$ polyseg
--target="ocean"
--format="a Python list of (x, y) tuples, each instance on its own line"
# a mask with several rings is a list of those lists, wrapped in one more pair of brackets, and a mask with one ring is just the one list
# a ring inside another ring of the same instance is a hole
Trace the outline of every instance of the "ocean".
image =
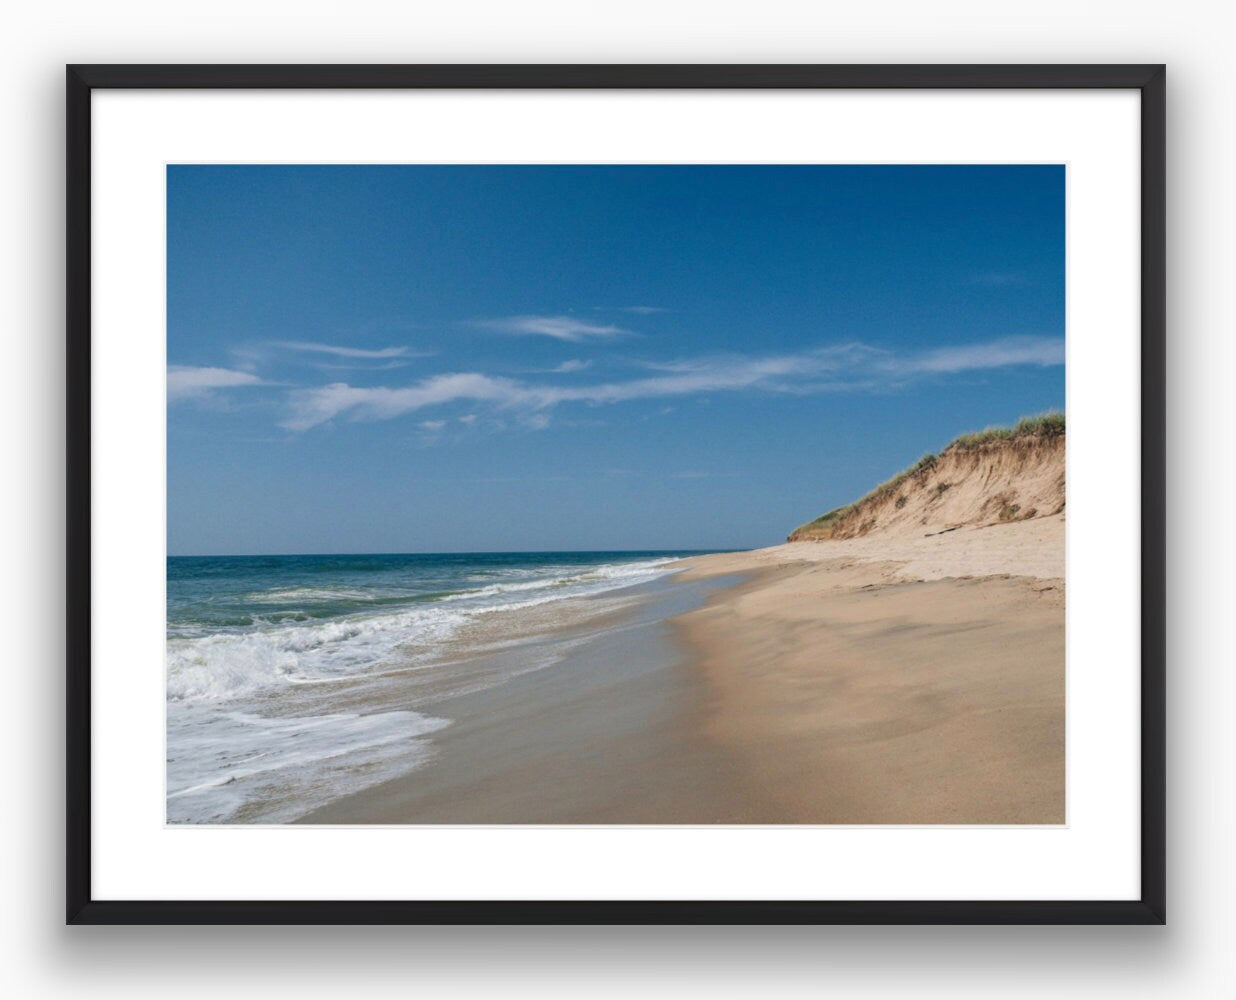
[(642, 552), (176, 557), (167, 558), (166, 762), (167, 823), (286, 823), (338, 797), (413, 770), (434, 758), (433, 734), (452, 722), (434, 713), (433, 702), (487, 688), (556, 663), (615, 627), (643, 600), (648, 585), (671, 574), (670, 562), (696, 552)]

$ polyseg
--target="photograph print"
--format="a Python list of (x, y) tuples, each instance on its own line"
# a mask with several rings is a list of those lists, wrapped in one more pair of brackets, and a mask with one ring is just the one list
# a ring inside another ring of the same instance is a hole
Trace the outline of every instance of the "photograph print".
[(1061, 165), (171, 165), (167, 167), (167, 368), (166, 821), (170, 825), (427, 824), (1059, 825), (1065, 823), (1065, 167)]

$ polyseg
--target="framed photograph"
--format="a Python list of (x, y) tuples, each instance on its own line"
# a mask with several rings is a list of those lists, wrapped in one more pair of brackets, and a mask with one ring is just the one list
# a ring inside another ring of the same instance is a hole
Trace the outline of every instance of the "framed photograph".
[(67, 115), (68, 537), (67, 922), (82, 923), (1159, 923), (1165, 921), (1164, 656), (1164, 67), (1156, 65), (931, 66), (241, 66), (68, 66)]

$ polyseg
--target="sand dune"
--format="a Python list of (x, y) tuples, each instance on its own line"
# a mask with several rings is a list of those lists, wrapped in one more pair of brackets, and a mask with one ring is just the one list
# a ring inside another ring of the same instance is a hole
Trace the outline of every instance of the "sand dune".
[(963, 525), (986, 526), (1060, 515), (1065, 509), (1065, 437), (1062, 429), (1053, 433), (1025, 433), (1009, 437), (978, 435), (960, 437), (938, 455), (926, 455), (918, 464), (888, 481), (854, 504), (832, 511), (792, 532), (788, 541), (837, 540), (871, 535), (920, 537), (954, 530)]

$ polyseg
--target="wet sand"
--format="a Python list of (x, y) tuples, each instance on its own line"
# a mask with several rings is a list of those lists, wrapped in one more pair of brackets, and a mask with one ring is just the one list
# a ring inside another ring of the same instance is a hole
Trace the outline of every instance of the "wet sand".
[(403, 776), (332, 802), (302, 818), (304, 823), (455, 824), (584, 824), (753, 823), (768, 813), (763, 797), (746, 794), (746, 775), (723, 750), (702, 737), (702, 707), (709, 697), (703, 680), (666, 620), (702, 603), (707, 594), (733, 579), (694, 583), (662, 583), (651, 588), (634, 612), (611, 624), (602, 636), (578, 646), (564, 661), (488, 689), (426, 703), (419, 707), (453, 723), (433, 736), (435, 750), (432, 762)]

